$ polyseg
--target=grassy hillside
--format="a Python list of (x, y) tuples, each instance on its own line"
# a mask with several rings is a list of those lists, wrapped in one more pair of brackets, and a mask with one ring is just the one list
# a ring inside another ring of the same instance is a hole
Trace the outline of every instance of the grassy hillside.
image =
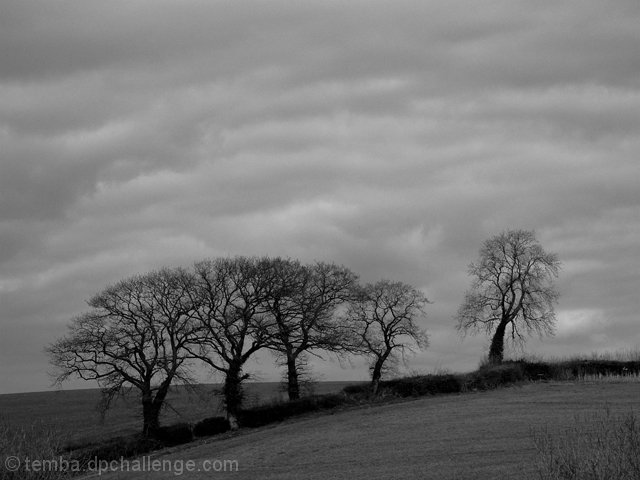
[[(59, 391), (0, 395), (0, 411), (5, 421), (17, 425), (26, 425), (36, 422), (59, 429), (69, 442), (76, 444), (97, 442), (106, 438), (140, 432), (141, 420), (140, 408), (134, 399), (116, 401), (102, 422), (96, 407), (100, 399), (99, 389), (86, 389), (84, 390), (63, 390)], [(161, 420), (164, 425), (179, 422), (194, 422), (206, 417), (222, 414), (220, 391), (220, 385), (200, 385), (193, 391), (181, 387), (175, 387), (169, 395), (167, 407), (164, 411)], [(246, 384), (246, 405), (251, 406), (266, 402), (285, 399), (280, 384), (276, 382), (255, 382)], [(350, 382), (318, 382), (313, 389), (317, 393), (331, 393), (339, 391)]]
[[(162, 460), (184, 462), (192, 459), (199, 468), (203, 460), (237, 460), (239, 472), (189, 472), (189, 478), (211, 479), (213, 475), (230, 479), (292, 480), (305, 479), (388, 479), (392, 478), (449, 479), (536, 479), (536, 462), (540, 461), (533, 440), (532, 432), (546, 430), (561, 432), (574, 423), (576, 415), (588, 414), (608, 408), (611, 413), (626, 412), (637, 404), (638, 383), (550, 382), (536, 383), (490, 391), (421, 398), (400, 403), (374, 406), (288, 420), (280, 424), (212, 438), (205, 444), (184, 446), (162, 456)], [(151, 473), (120, 472), (107, 478), (175, 478), (175, 471)]]
[[(5, 456), (16, 455), (21, 458), (50, 458), (63, 451), (85, 462), (97, 457), (104, 462), (128, 456), (127, 462), (138, 462), (132, 471), (116, 473), (117, 478), (150, 478), (175, 477), (187, 461), (194, 462), (187, 475), (205, 478), (215, 475), (231, 478), (350, 478), (469, 478), (567, 480), (640, 479), (640, 418), (633, 411), (639, 383), (638, 364), (599, 359), (565, 361), (552, 363), (516, 361), (496, 366), (485, 366), (466, 374), (419, 375), (382, 382), (379, 396), (372, 397), (365, 384), (345, 386), (345, 382), (322, 382), (316, 385), (315, 395), (295, 402), (278, 403), (284, 396), (277, 383), (247, 384), (246, 407), (239, 420), (246, 428), (169, 449), (156, 449), (192, 440), (193, 422), (221, 413), (218, 386), (202, 385), (196, 391), (174, 388), (163, 416), (164, 425), (189, 421), (170, 428), (150, 446), (137, 436), (121, 437), (140, 430), (139, 406), (132, 402), (118, 402), (102, 424), (94, 408), (100, 396), (96, 389), (0, 396), (0, 410), (6, 412), (0, 425), (26, 426), (25, 435), (9, 428), (0, 437), (0, 448)], [(239, 472), (205, 470), (204, 461), (227, 460), (239, 465)], [(140, 460), (132, 456), (156, 450), (144, 456), (163, 463), (162, 469), (140, 471)], [(0, 471), (0, 480), (40, 478), (32, 475)], [(610, 472), (619, 465), (631, 465), (631, 476)], [(539, 462), (546, 462), (548, 475), (537, 475)], [(596, 475), (586, 475), (586, 470), (601, 472)], [(62, 429), (61, 435), (49, 427)]]

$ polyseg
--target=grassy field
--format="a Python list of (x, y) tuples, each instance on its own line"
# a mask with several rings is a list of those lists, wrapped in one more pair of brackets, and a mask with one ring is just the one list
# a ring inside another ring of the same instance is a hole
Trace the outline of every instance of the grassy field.
[[(28, 425), (34, 422), (50, 426), (60, 431), (65, 440), (73, 444), (86, 444), (95, 443), (110, 437), (140, 432), (141, 420), (140, 406), (133, 400), (118, 400), (108, 412), (102, 422), (96, 407), (100, 399), (99, 389), (86, 389), (84, 390), (64, 390), (49, 392), (10, 394), (0, 395), (0, 414), (7, 423), (18, 425)], [(168, 398), (168, 406), (163, 412), (161, 419), (162, 423), (167, 425), (180, 422), (195, 422), (207, 417), (223, 414), (218, 385), (199, 385), (193, 392), (182, 387), (174, 387)], [(278, 382), (246, 383), (245, 404), (251, 406), (276, 400), (284, 400), (285, 394)], [(352, 382), (318, 382), (312, 387), (315, 394), (339, 392), (343, 387)]]
[[(404, 399), (394, 396), (387, 398), (387, 403), (347, 404), (329, 411), (311, 413), (259, 428), (247, 428), (152, 453), (146, 458), (162, 464), (162, 468), (140, 472), (140, 459), (129, 458), (133, 471), (106, 474), (110, 478), (172, 478), (184, 473), (188, 478), (295, 479), (368, 479), (409, 478), (432, 479), (537, 479), (542, 480), (637, 479), (640, 472), (640, 419), (637, 411), (640, 382), (637, 375), (611, 375), (604, 377), (588, 376), (570, 381), (520, 382), (514, 385), (485, 391), (470, 389), (460, 393)], [(100, 396), (97, 390), (72, 390), (58, 392), (0, 395), (1, 421), (23, 426), (33, 425), (25, 438), (5, 436), (0, 449), (6, 455), (39, 458), (56, 458), (61, 444), (78, 446), (96, 444), (110, 437), (140, 431), (139, 406), (120, 401), (101, 424), (95, 406)], [(164, 412), (163, 423), (192, 422), (221, 413), (217, 387), (209, 385), (190, 393), (180, 387), (171, 392), (170, 404), (174, 407)], [(284, 395), (276, 383), (247, 384), (247, 405), (253, 405), (282, 399)], [(315, 394), (338, 392), (346, 385), (341, 382), (321, 382), (316, 385)], [(216, 460), (236, 463), (239, 471), (210, 471)], [(620, 463), (632, 465), (632, 475), (609, 474)], [(512, 371), (517, 365), (475, 374), (474, 378), (492, 378), (491, 373)], [(0, 470), (0, 479), (45, 478), (35, 475), (15, 477)], [(545, 475), (539, 475), (538, 466), (545, 461), (548, 467)], [(184, 470), (186, 462), (193, 462), (188, 473)], [(49, 426), (61, 431), (50, 434)], [(590, 470), (601, 472), (596, 475), (588, 474)]]
[[(612, 413), (627, 413), (638, 405), (639, 384), (628, 382), (549, 382), (528, 384), (490, 391), (421, 398), (400, 403), (342, 410), (337, 412), (289, 420), (279, 424), (212, 438), (208, 442), (180, 447), (152, 457), (179, 464), (192, 460), (200, 470), (205, 460), (234, 460), (238, 462), (239, 472), (213, 472), (196, 471), (188, 474), (188, 478), (212, 478), (277, 480), (320, 479), (467, 479), (537, 479), (536, 467), (539, 460), (533, 439), (533, 432), (547, 430), (561, 432), (573, 425), (576, 416), (588, 415), (608, 409)], [(175, 470), (159, 472), (117, 472), (108, 478), (176, 478)]]

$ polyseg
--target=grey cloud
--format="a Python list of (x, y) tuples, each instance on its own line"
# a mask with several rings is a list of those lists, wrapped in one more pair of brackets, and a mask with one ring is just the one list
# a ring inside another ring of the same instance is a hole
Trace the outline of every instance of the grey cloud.
[(2, 61), (0, 76), (12, 80), (23, 78), (30, 80), (50, 77), (67, 76), (77, 73), (123, 67), (133, 67), (140, 63), (153, 64), (168, 55), (174, 57), (225, 45), (218, 39), (231, 33), (233, 22), (218, 9), (213, 10), (203, 2), (185, 2), (180, 5), (169, 2), (138, 3), (118, 2), (107, 4), (96, 2), (79, 2), (67, 0), (53, 4), (13, 1), (9, 0), (4, 4), (0, 57)]
[(18, 154), (7, 159), (0, 167), (0, 220), (12, 220), (30, 218), (38, 220), (52, 219), (61, 216), (69, 204), (75, 200), (76, 193), (82, 191), (87, 185), (84, 169), (82, 165), (75, 164), (70, 165), (50, 157), (51, 153), (43, 148), (30, 146), (24, 149)]
[[(451, 319), (468, 285), (466, 267), (487, 237), (507, 228), (534, 228), (546, 249), (557, 252), (568, 267), (561, 274), (560, 332), (557, 338), (530, 344), (531, 350), (549, 354), (640, 343), (634, 330), (638, 263), (638, 134), (637, 21), (640, 11), (632, 0), (604, 6), (596, 2), (492, 2), (477, 9), (458, 2), (235, 2), (80, 2), (67, 0), (53, 4), (7, 0), (0, 17), (0, 278), (2, 340), (33, 353), (61, 333), (66, 320), (85, 308), (84, 300), (107, 284), (134, 273), (165, 265), (187, 264), (208, 255), (267, 254), (336, 261), (352, 267), (366, 282), (386, 277), (418, 284), (433, 302), (425, 326), (433, 332), (432, 347), (414, 360), (419, 367), (470, 368), (476, 366), (486, 342), (481, 338), (459, 341)], [(579, 334), (567, 333), (575, 311), (599, 312), (608, 321)], [(19, 339), (20, 324), (41, 331), (31, 339)]]
[[(455, 4), (446, 5), (417, 2), (369, 3), (352, 2), (348, 5), (333, 3), (294, 5), (284, 2), (245, 2), (225, 8), (202, 2), (154, 2), (152, 7), (144, 3), (58, 2), (55, 6), (26, 2), (9, 1), (5, 7), (2, 61), (4, 76), (41, 75), (54, 71), (66, 76), (75, 72), (144, 65), (152, 69), (165, 60), (180, 65), (185, 61), (202, 60), (198, 71), (218, 72), (217, 76), (232, 76), (259, 68), (278, 66), (302, 82), (311, 79), (369, 77), (390, 72), (417, 72), (428, 78), (437, 70), (448, 75), (450, 81), (477, 86), (483, 75), (497, 75), (485, 80), (507, 80), (511, 75), (516, 81), (539, 83), (543, 76), (555, 79), (567, 71), (567, 81), (580, 79), (612, 81), (611, 76), (623, 73), (631, 77), (633, 71), (627, 60), (632, 58), (631, 42), (638, 36), (629, 17), (635, 10), (632, 2), (620, 2), (613, 8), (585, 2), (548, 5), (533, 11), (527, 3), (503, 2), (475, 11), (472, 19)], [(614, 49), (617, 55), (592, 55), (594, 48), (607, 53)], [(596, 19), (598, 28), (579, 30), (587, 22), (592, 25)]]

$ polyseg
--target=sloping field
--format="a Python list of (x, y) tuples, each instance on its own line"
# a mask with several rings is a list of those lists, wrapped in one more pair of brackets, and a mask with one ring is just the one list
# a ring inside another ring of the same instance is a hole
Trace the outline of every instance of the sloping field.
[[(532, 429), (561, 429), (572, 424), (576, 415), (583, 415), (609, 408), (612, 412), (626, 413), (638, 405), (640, 389), (639, 383), (595, 383), (538, 383), (486, 392), (424, 398), (401, 403), (345, 410), (336, 413), (291, 420), (281, 424), (210, 439), (208, 443), (183, 447), (151, 458), (164, 465), (144, 472), (120, 472), (109, 474), (108, 478), (174, 478), (191, 460), (194, 471), (181, 473), (188, 478), (207, 479), (215, 478), (275, 480), (324, 479), (520, 479), (535, 478), (536, 451), (531, 436)], [(238, 472), (204, 471), (224, 467), (217, 461), (236, 460)], [(131, 464), (130, 469), (141, 468)]]
[[(120, 399), (115, 402), (102, 422), (96, 407), (100, 399), (100, 391), (96, 389), (82, 389), (0, 395), (0, 414), (5, 420), (17, 425), (26, 425), (35, 421), (56, 427), (72, 443), (93, 443), (114, 436), (138, 433), (141, 428), (141, 406), (133, 399)], [(207, 417), (223, 414), (219, 392), (220, 385), (197, 385), (193, 390), (188, 390), (183, 387), (174, 387), (167, 398), (167, 408), (163, 411), (161, 422), (165, 425), (180, 422), (195, 422)], [(279, 382), (247, 382), (245, 386), (245, 405), (251, 406), (276, 400), (282, 400), (286, 397)], [(344, 386), (354, 382), (318, 382), (314, 387), (314, 393), (328, 393), (339, 392)]]

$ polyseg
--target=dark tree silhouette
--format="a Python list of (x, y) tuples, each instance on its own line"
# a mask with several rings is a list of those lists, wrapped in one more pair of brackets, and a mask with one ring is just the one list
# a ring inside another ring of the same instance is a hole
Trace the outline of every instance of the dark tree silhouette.
[(142, 407), (144, 436), (153, 436), (159, 428), (159, 416), (171, 384), (176, 381), (190, 382), (185, 366), (190, 357), (185, 347), (195, 337), (192, 319), (193, 309), (189, 294), (193, 287), (193, 277), (183, 269), (165, 269), (147, 274), (132, 277), (107, 288), (93, 297), (88, 303), (92, 310), (72, 320), (67, 335), (50, 345), (47, 349), (52, 363), (57, 369), (57, 383), (74, 376), (84, 379), (97, 381), (102, 390), (104, 411), (108, 408), (114, 397), (132, 390), (138, 392)]
[(466, 293), (464, 301), (457, 313), (457, 328), (462, 332), (484, 332), (492, 336), (488, 358), (490, 363), (502, 363), (504, 355), (505, 338), (508, 334), (513, 341), (520, 343), (525, 341), (525, 337), (533, 333), (552, 335), (554, 331), (555, 321), (554, 305), (557, 301), (559, 294), (554, 285), (554, 280), (558, 275), (560, 264), (556, 255), (545, 251), (536, 239), (533, 231), (521, 230), (509, 230), (487, 240), (481, 248), (478, 261), (469, 265), (469, 273), (474, 279), (470, 290)]
[(373, 284), (369, 284), (361, 288), (356, 298), (350, 304), (344, 320), (351, 330), (350, 340), (352, 352), (364, 355), (370, 359), (371, 387), (373, 394), (377, 393), (381, 378), (390, 360), (396, 360), (398, 355), (404, 360), (407, 352), (416, 348), (420, 349), (428, 347), (428, 337), (425, 330), (418, 326), (417, 321), (425, 316), (424, 308), (428, 301), (422, 292), (405, 283), (383, 280)]
[(318, 262), (312, 265), (304, 265), (296, 260), (276, 258), (270, 260), (268, 278), (269, 290), (265, 304), (270, 318), (268, 347), (279, 355), (287, 370), (287, 388), (289, 400), (300, 398), (300, 380), (301, 368), (306, 361), (306, 354), (327, 351), (337, 353), (345, 350), (344, 333), (336, 317), (337, 308), (349, 299), (357, 282), (357, 276), (346, 267), (330, 263)]
[(194, 304), (196, 303), (195, 318), (199, 327), (199, 336), (191, 350), (192, 354), (203, 361), (215, 370), (225, 375), (223, 391), (228, 418), (232, 428), (237, 428), (237, 416), (243, 400), (242, 382), (250, 376), (243, 372), (244, 365), (253, 354), (265, 346), (267, 338), (264, 324), (264, 303), (266, 288), (265, 279), (266, 259), (237, 257), (202, 261), (195, 265), (196, 287), (192, 292)]

